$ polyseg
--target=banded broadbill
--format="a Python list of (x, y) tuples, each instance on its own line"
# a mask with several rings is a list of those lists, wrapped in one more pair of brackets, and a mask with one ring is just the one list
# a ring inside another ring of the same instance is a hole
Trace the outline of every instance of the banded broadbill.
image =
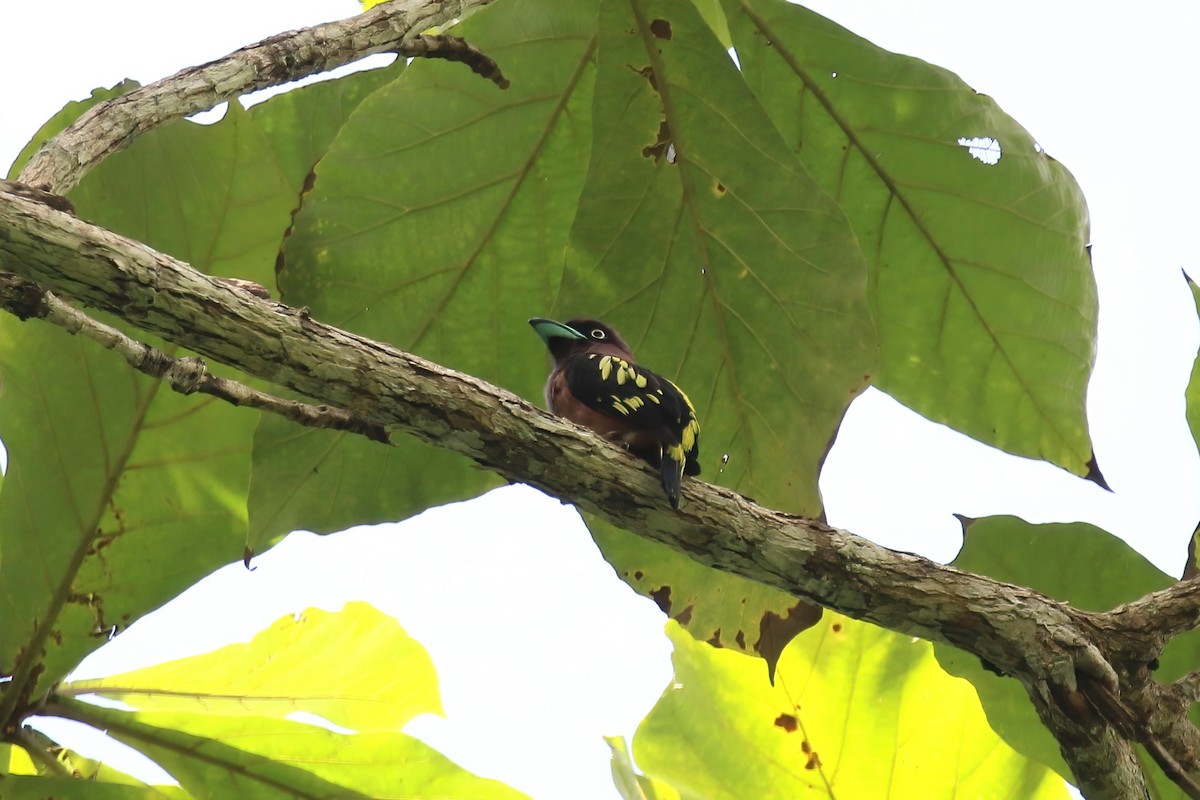
[(673, 508), (678, 508), (682, 475), (699, 475), (698, 450), (699, 426), (694, 407), (685, 394), (671, 381), (636, 363), (628, 345), (612, 327), (592, 319), (574, 319), (564, 323), (537, 318), (528, 320), (552, 354), (555, 363), (544, 389), (549, 410), (624, 446), (659, 469), (663, 487)]

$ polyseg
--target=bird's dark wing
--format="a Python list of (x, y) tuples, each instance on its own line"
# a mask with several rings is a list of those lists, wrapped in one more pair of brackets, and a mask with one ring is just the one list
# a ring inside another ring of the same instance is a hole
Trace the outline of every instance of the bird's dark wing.
[(653, 433), (662, 444), (666, 456), (681, 466), (681, 472), (690, 475), (699, 475), (698, 450), (699, 426), (694, 407), (685, 394), (675, 384), (650, 370), (614, 355), (586, 352), (568, 359), (563, 368), (569, 390), (574, 397), (596, 411), (628, 422), (633, 428)]

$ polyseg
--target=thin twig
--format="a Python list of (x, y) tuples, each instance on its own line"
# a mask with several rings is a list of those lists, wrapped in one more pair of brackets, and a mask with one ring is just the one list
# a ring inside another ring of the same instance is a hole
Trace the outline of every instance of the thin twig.
[(239, 382), (212, 374), (202, 359), (194, 357), (175, 358), (149, 345), (136, 341), (114, 327), (102, 323), (71, 306), (33, 282), (8, 273), (0, 273), (0, 306), (23, 320), (37, 318), (58, 326), (73, 334), (79, 334), (122, 356), (131, 366), (150, 377), (164, 381), (181, 394), (204, 393), (238, 406), (244, 406), (271, 412), (307, 427), (339, 430), (365, 436), (373, 441), (389, 443), (387, 430), (378, 423), (356, 416), (345, 410), (325, 405), (312, 405), (285, 399), (254, 389)]

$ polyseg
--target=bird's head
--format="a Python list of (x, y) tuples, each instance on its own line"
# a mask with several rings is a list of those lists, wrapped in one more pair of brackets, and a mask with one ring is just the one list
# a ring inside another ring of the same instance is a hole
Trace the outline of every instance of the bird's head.
[(572, 319), (565, 323), (539, 318), (532, 318), (529, 323), (544, 342), (557, 363), (577, 353), (584, 352), (593, 352), (617, 355), (629, 361), (633, 361), (633, 356), (628, 346), (616, 330), (604, 323), (593, 319)]

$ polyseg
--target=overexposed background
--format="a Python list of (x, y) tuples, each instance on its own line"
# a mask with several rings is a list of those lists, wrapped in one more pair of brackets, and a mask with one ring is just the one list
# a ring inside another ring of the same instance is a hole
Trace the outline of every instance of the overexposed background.
[[(1088, 400), (1093, 442), (1112, 494), (1050, 466), (1003, 455), (916, 416), (882, 394), (870, 390), (852, 406), (821, 481), (831, 522), (889, 546), (949, 561), (961, 543), (955, 512), (975, 517), (1010, 512), (1034, 521), (1087, 520), (1117, 534), (1171, 574), (1180, 574), (1189, 536), (1200, 519), (1200, 464), (1184, 420), (1183, 392), (1197, 347), (1197, 322), (1180, 270), (1200, 274), (1191, 236), (1200, 212), (1200, 173), (1193, 140), (1200, 125), (1193, 82), (1200, 73), (1200, 9), (1174, 0), (1148, 0), (1133, 6), (1068, 0), (976, 5), (945, 1), (821, 0), (808, 5), (882, 46), (944, 66), (995, 99), (1076, 175), (1089, 201), (1101, 308), (1099, 357)], [(439, 673), (447, 718), (418, 718), (407, 728), (475, 772), (501, 779), (541, 800), (614, 797), (602, 734), (630, 735), (670, 680), (669, 649), (657, 607), (628, 590), (599, 556), (573, 510), (524, 487), (508, 487), (476, 501), (431, 511), (412, 521), (321, 538), (299, 533), (255, 561), (254, 572), (233, 564), (133, 626), (83, 664), (80, 678), (117, 672), (247, 639), (278, 617), (314, 605), (336, 609), (349, 599), (365, 599), (394, 617), (431, 652)], [(124, 0), (102, 4), (72, 0), (51, 4), (11, 0), (0, 5), (0, 161), (5, 168), (42, 122), (69, 101), (130, 76), (145, 84), (272, 34), (357, 13), (351, 0), (176, 3)], [(44, 728), (65, 743), (153, 780), (156, 773), (64, 723), (50, 721)], [(540, 343), (531, 334), (529, 358), (544, 359)]]

